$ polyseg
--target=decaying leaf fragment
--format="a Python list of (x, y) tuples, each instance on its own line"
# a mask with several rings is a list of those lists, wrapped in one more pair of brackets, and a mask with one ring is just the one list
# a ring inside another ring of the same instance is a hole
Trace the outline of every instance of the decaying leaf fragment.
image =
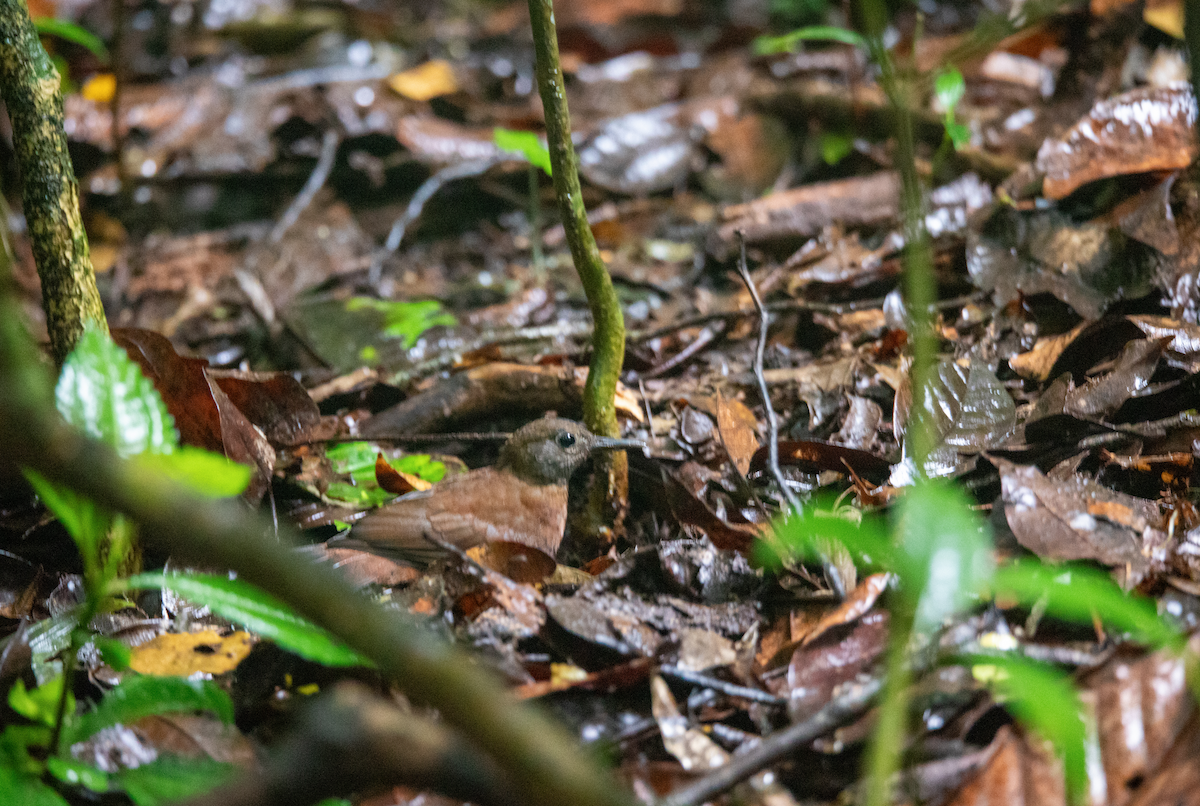
[(1111, 372), (1101, 377), (1090, 380), (1083, 385), (1068, 392), (1064, 406), (1066, 413), (1084, 419), (1100, 419), (1116, 411), (1126, 400), (1147, 387), (1170, 337), (1158, 339), (1135, 340), (1126, 345)]
[(994, 457), (988, 458), (1000, 470), (1002, 496), (1009, 525), (1020, 544), (1040, 557), (1052, 561), (1093, 560), (1125, 571), (1125, 585), (1134, 585), (1164, 562), (1166, 536), (1161, 529), (1162, 517), (1157, 503), (1112, 490), (1080, 475), (1062, 481), (1050, 478), (1033, 466), (1022, 466)]
[(730, 458), (741, 474), (745, 475), (749, 470), (752, 458), (759, 447), (756, 431), (757, 421), (753, 414), (745, 404), (734, 398), (727, 399), (719, 393), (716, 400), (717, 422), (722, 441)]
[[(976, 358), (965, 364), (945, 360), (939, 363), (924, 396), (925, 414), (936, 443), (925, 461), (925, 471), (934, 476), (950, 475), (964, 467), (964, 456), (976, 454), (998, 444), (1010, 434), (1015, 426), (1016, 408), (1010, 395), (987, 365)], [(894, 418), (898, 432), (906, 432), (910, 419), (911, 391), (907, 389), (897, 395)]]
[(1057, 140), (1046, 140), (1037, 156), (1037, 168), (1046, 174), (1042, 192), (1048, 199), (1061, 199), (1086, 183), (1104, 178), (1153, 171), (1177, 170), (1188, 167), (1198, 152), (1194, 128), (1197, 112), (1196, 100), (1189, 86), (1182, 84), (1164, 88), (1140, 88), (1097, 103), (1088, 114)]

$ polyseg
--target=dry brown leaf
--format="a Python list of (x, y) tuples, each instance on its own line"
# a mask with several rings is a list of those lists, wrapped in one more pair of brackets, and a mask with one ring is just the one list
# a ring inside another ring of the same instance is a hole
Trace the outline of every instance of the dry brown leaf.
[(947, 802), (947, 806), (992, 806), (996, 804), (1025, 804), (1041, 806), (1065, 806), (1066, 800), (1061, 767), (1048, 745), (1023, 735), (1011, 727), (1003, 726), (997, 733), (990, 747), (993, 755), (979, 774), (965, 785)]
[(1145, 172), (1179, 170), (1189, 166), (1197, 154), (1195, 127), (1197, 105), (1189, 85), (1161, 88), (1141, 88), (1098, 102), (1089, 113), (1057, 140), (1047, 140), (1038, 152), (1036, 165), (1045, 175), (1042, 194), (1049, 199), (1062, 199), (1084, 184), (1104, 178)]
[(718, 428), (726, 451), (741, 475), (745, 476), (749, 470), (752, 457), (759, 447), (757, 436), (757, 420), (752, 412), (744, 403), (734, 398), (726, 398), (718, 392), (716, 399), (716, 412)]
[(1063, 352), (1079, 335), (1089, 323), (1084, 321), (1067, 333), (1040, 339), (1030, 351), (1009, 358), (1009, 366), (1022, 377), (1039, 381), (1045, 381), (1058, 358)]
[(378, 452), (375, 466), (375, 472), (376, 480), (380, 487), (390, 493), (400, 495), (415, 491), (429, 490), (433, 485), (428, 481), (421, 478), (417, 475), (398, 470), (391, 465), (384, 456), (382, 452)]

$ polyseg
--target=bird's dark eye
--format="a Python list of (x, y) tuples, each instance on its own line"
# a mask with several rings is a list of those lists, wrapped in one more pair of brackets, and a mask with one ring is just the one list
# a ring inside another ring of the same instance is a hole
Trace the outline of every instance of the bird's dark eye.
[(568, 431), (560, 431), (556, 436), (556, 442), (559, 447), (565, 450), (576, 444), (576, 437)]

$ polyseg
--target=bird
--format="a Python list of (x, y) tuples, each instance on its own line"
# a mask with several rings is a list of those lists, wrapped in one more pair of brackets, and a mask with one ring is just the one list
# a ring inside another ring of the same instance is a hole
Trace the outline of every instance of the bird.
[(645, 449), (641, 441), (597, 436), (579, 422), (556, 417), (545, 417), (521, 427), (503, 444), (497, 464), (444, 480), (427, 490), (409, 493), (370, 512), (353, 526), (346, 536), (329, 541), (330, 546), (357, 548), (421, 568), (445, 557), (446, 551), (438, 542), (464, 549), (500, 541), (523, 544), (555, 557), (563, 538), (567, 519), (568, 481), (595, 450)]

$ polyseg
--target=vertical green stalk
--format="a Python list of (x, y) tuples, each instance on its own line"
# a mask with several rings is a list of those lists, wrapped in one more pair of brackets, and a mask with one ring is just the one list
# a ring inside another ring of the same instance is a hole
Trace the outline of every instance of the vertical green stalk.
[(876, 724), (867, 750), (866, 765), (867, 769), (865, 806), (889, 806), (892, 802), (892, 783), (899, 766), (909, 725), (909, 687), (911, 680), (911, 670), (907, 661), (909, 641), (912, 633), (913, 621), (911, 610), (906, 603), (899, 603), (891, 609), (891, 622), (883, 685)]
[(531, 162), (528, 168), (530, 206), (529, 213), (531, 261), (536, 282), (540, 285), (545, 285), (547, 277), (543, 246), (539, 169)]
[(906, 436), (910, 455), (914, 461), (918, 475), (923, 475), (925, 458), (933, 446), (925, 412), (926, 385), (934, 365), (937, 347), (930, 310), (936, 299), (936, 285), (933, 270), (932, 250), (924, 223), (924, 206), (923, 191), (916, 167), (909, 83), (898, 76), (890, 54), (883, 45), (882, 36), (886, 21), (886, 11), (881, 0), (862, 0), (863, 17), (871, 56), (880, 68), (880, 84), (895, 110), (896, 132), (895, 163), (901, 178), (901, 194), (900, 203), (905, 244), (904, 254), (906, 305), (910, 322), (913, 363), (911, 372), (912, 402)]
[(583, 402), (585, 424), (597, 435), (618, 436), (615, 406), (615, 392), (624, 354), (625, 330), (623, 315), (610, 277), (602, 261), (587, 219), (578, 176), (577, 158), (570, 136), (570, 121), (559, 55), (552, 0), (528, 0), (536, 55), (536, 67), (539, 90), (543, 104), (554, 187), (572, 257), (586, 294), (594, 322), (593, 349)]
[[(914, 138), (910, 102), (911, 83), (900, 77), (882, 39), (887, 20), (884, 0), (860, 0), (860, 10), (871, 56), (880, 69), (880, 84), (895, 110), (896, 163), (901, 179), (901, 206), (905, 244), (905, 287), (913, 360), (911, 372), (912, 402), (906, 433), (907, 446), (918, 478), (924, 476), (924, 462), (931, 449), (933, 440), (926, 414), (926, 388), (936, 357), (937, 346), (930, 311), (936, 295), (931, 246), (924, 225), (923, 191), (916, 171)], [(867, 752), (866, 806), (889, 806), (893, 778), (898, 771), (909, 725), (909, 686), (912, 676), (906, 659), (914, 622), (914, 612), (902, 595), (895, 597), (885, 672), (886, 676), (877, 725)]]
[(106, 328), (104, 311), (96, 284), (79, 208), (79, 193), (67, 147), (59, 76), (41, 44), (23, 0), (0, 0), (0, 91), (12, 122), (15, 151), (22, 179), (24, 209), (43, 292), (43, 302), (54, 360), (60, 365), (73, 348), (87, 321)]
[[(574, 264), (585, 291), (593, 319), (592, 354), (583, 396), (583, 419), (588, 428), (598, 435), (619, 436), (615, 406), (616, 389), (624, 358), (625, 330), (623, 314), (609, 274), (600, 257), (599, 251), (587, 220), (578, 174), (577, 157), (570, 136), (570, 123), (554, 20), (553, 0), (528, 0), (535, 49), (538, 86), (543, 105), (554, 188)], [(612, 534), (609, 524), (621, 522), (628, 484), (628, 461), (625, 452), (603, 452), (595, 459), (596, 481), (590, 489), (584, 531), (609, 542)]]

